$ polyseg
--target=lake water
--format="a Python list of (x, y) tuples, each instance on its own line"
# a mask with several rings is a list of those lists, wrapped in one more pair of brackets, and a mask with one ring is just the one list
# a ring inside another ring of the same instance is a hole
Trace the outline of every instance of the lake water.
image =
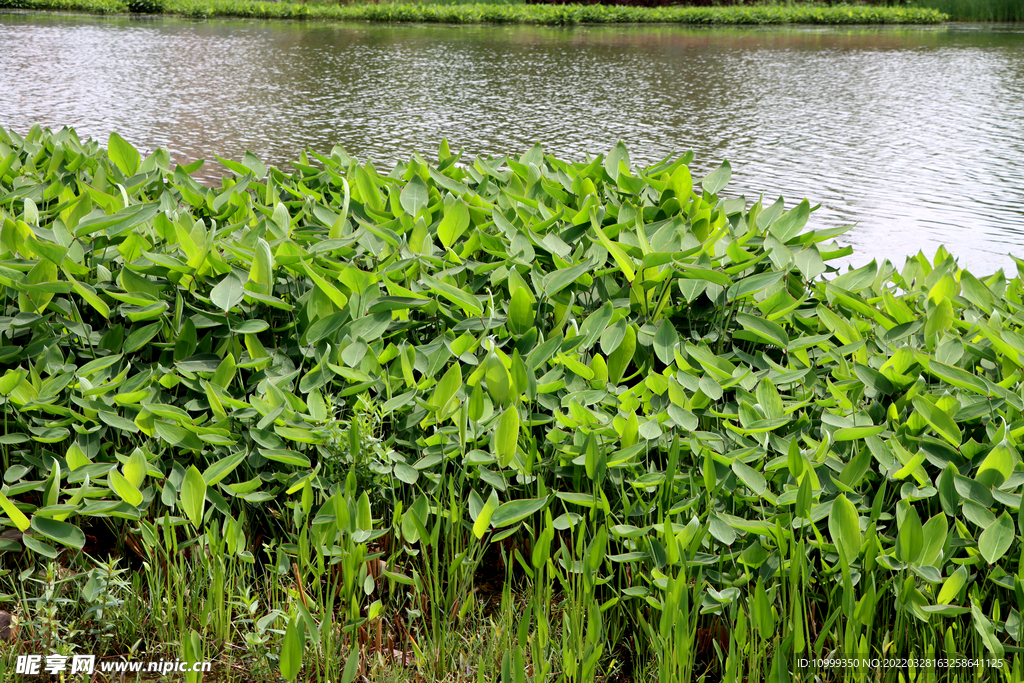
[(327, 153), (335, 143), (382, 168), (417, 151), (429, 156), (444, 137), (468, 155), (521, 154), (537, 141), (561, 157), (579, 161), (624, 140), (635, 162), (649, 162), (693, 148), (697, 177), (727, 158), (735, 169), (728, 193), (820, 203), (810, 223), (817, 227), (857, 224), (843, 239), (857, 250), (853, 263), (923, 252), (931, 256), (941, 243), (978, 275), (1014, 266), (1007, 253), (1024, 258), (1024, 27), (984, 25), (900, 28), (699, 29), (680, 27), (462, 27), (115, 18), (0, 13), (0, 124), (24, 132), (33, 123), (74, 126), (80, 134), (104, 139), (114, 129), (140, 148), (168, 147), (177, 160), (240, 156), (248, 148), (270, 164), (285, 166), (305, 148)]

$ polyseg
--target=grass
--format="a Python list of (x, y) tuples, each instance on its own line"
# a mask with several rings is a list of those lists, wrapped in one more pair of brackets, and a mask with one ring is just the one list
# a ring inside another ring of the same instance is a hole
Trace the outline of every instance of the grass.
[[(623, 23), (661, 23), (707, 25), (851, 24), (926, 24), (943, 22), (947, 16), (933, 9), (853, 5), (822, 6), (812, 5), (773, 5), (742, 7), (638, 7), (594, 5), (458, 4), (407, 3), (335, 4), (284, 2), (263, 2), (256, 0), (166, 0), (147, 4), (152, 11), (194, 18), (230, 17), (316, 21), (348, 21), (477, 24), (481, 23), (559, 25)], [(128, 3), (121, 0), (0, 0), (0, 8), (52, 11), (79, 11), (104, 14), (128, 13)]]
[(1017, 22), (1024, 21), (1024, 4), (1018, 0), (918, 0), (915, 4), (921, 7), (928, 7), (948, 15), (951, 21), (988, 22)]
[[(1024, 269), (974, 276), (945, 251), (839, 271), (828, 264), (853, 252), (835, 241), (846, 229), (814, 230), (810, 202), (765, 204), (725, 193), (733, 170), (727, 161), (699, 181), (690, 174), (691, 154), (636, 168), (622, 142), (596, 158), (565, 162), (535, 147), (516, 157), (464, 159), (443, 142), (434, 161), (418, 155), (383, 172), (335, 147), (328, 155), (303, 153), (288, 174), (247, 153), (215, 189), (191, 179), (202, 165), (172, 166), (166, 149), (143, 157), (116, 133), (100, 144), (36, 126), (24, 135), (0, 128), (0, 450), (0, 608), (16, 616), (20, 633), (0, 646), (0, 682), (21, 681), (14, 668), (18, 654), (96, 654), (103, 663), (165, 659), (216, 662), (207, 681), (654, 682), (800, 679), (800, 659), (865, 658), (831, 676), (860, 683), (917, 680), (1021, 682), (1024, 596), (1024, 459)], [(932, 673), (870, 663), (887, 657), (953, 660)]]

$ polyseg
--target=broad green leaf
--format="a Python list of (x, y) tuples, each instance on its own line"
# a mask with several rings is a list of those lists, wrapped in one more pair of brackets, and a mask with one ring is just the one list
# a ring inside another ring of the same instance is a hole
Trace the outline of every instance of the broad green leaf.
[(108, 480), (111, 487), (116, 494), (129, 505), (138, 506), (143, 502), (143, 496), (139, 489), (118, 472), (115, 470), (111, 470), (108, 474)]
[(215, 286), (211, 292), (211, 301), (223, 311), (228, 312), (240, 303), (244, 294), (243, 284), (236, 274), (232, 272), (225, 277)]
[(414, 174), (400, 194), (400, 203), (403, 209), (409, 214), (414, 217), (419, 213), (421, 209), (427, 206), (429, 198), (426, 185), (420, 177)]
[(515, 335), (523, 335), (534, 326), (535, 316), (532, 298), (525, 287), (519, 287), (515, 291), (511, 298), (509, 306), (508, 325), (510, 332)]
[(64, 522), (46, 518), (38, 515), (34, 515), (31, 522), (31, 527), (44, 536), (63, 545), (80, 550), (84, 547), (86, 539), (85, 535), (77, 526)]
[(525, 499), (510, 501), (498, 506), (491, 518), (490, 522), (492, 527), (497, 528), (507, 527), (522, 521), (543, 509), (549, 501), (548, 496), (543, 498)]
[(701, 184), (704, 190), (710, 194), (715, 195), (725, 187), (731, 178), (731, 167), (728, 160), (723, 160), (722, 164), (716, 169), (710, 173), (702, 180)]
[(476, 519), (473, 526), (473, 532), (477, 539), (482, 539), (488, 528), (493, 514), (498, 507), (498, 498), (496, 492), (492, 490), (491, 494), (485, 502)]
[(593, 228), (600, 242), (614, 259), (628, 282), (632, 283), (636, 276), (631, 260), (620, 247), (611, 241), (600, 226), (595, 223)]
[(424, 273), (421, 277), (423, 281), (431, 290), (447, 299), (453, 303), (461, 307), (467, 315), (476, 316), (482, 316), (483, 310), (479, 301), (473, 295)]
[(691, 174), (687, 165), (683, 164), (678, 167), (673, 173), (668, 182), (667, 189), (672, 191), (681, 204), (685, 204), (689, 199), (692, 192), (693, 186)]
[(186, 472), (181, 486), (180, 499), (181, 507), (194, 527), (198, 529), (203, 520), (207, 487), (201, 472), (192, 464)]
[(959, 594), (963, 587), (967, 584), (968, 572), (964, 566), (960, 566), (944, 581), (942, 586), (936, 599), (936, 604), (943, 605), (951, 603)]
[(140, 163), (140, 156), (138, 152), (134, 147), (115, 132), (111, 132), (108, 138), (108, 155), (110, 159), (126, 177), (131, 177), (138, 171)]
[(1005, 652), (1004, 647), (995, 632), (995, 628), (990, 620), (986, 617), (972, 599), (971, 606), (972, 622), (976, 631), (979, 635), (985, 648), (993, 658), (1002, 659)]
[(461, 365), (456, 361), (436, 385), (430, 399), (430, 404), (436, 408), (443, 410), (453, 398), (458, 390), (462, 385)]
[(554, 271), (547, 276), (544, 283), (544, 293), (549, 297), (553, 296), (589, 272), (593, 266), (592, 262), (589, 260), (574, 266)]
[(1006, 511), (983, 531), (978, 540), (978, 549), (988, 564), (995, 564), (1009, 549), (1015, 538), (1015, 528), (1013, 520), (1008, 513)]
[(1013, 446), (1004, 440), (992, 448), (979, 467), (974, 479), (987, 487), (998, 487), (1012, 475), (1015, 465), (1019, 458)]
[(123, 467), (123, 472), (126, 479), (136, 488), (141, 487), (145, 480), (148, 470), (149, 465), (146, 457), (140, 449), (135, 449)]
[(508, 467), (515, 454), (518, 441), (520, 422), (518, 410), (515, 406), (509, 406), (502, 415), (498, 423), (495, 433), (495, 455), (502, 467)]
[(654, 338), (654, 348), (656, 356), (666, 365), (671, 365), (674, 360), (674, 348), (679, 339), (675, 328), (671, 321), (663, 320), (659, 326)]
[(828, 518), (828, 526), (831, 537), (844, 562), (848, 565), (859, 555), (862, 544), (859, 516), (853, 504), (846, 498), (845, 494), (841, 494), (833, 501)]
[(207, 467), (203, 475), (203, 480), (207, 486), (213, 486), (221, 481), (237, 468), (245, 458), (246, 454), (243, 450), (239, 452), (221, 459)]
[(736, 319), (744, 328), (756, 334), (770, 343), (783, 348), (788, 347), (790, 342), (789, 337), (781, 326), (771, 321), (741, 312), (737, 314)]
[(737, 478), (757, 495), (760, 496), (766, 491), (767, 487), (765, 479), (763, 475), (747, 465), (738, 460), (734, 460), (731, 467)]
[(296, 679), (301, 668), (305, 637), (304, 636), (304, 624), (298, 616), (289, 620), (282, 643), (279, 660), (279, 666), (281, 675), (285, 680), (292, 681)]
[(30, 523), (27, 517), (0, 491), (0, 507), (20, 531), (24, 532), (28, 530)]
[(955, 447), (959, 448), (962, 442), (962, 434), (956, 423), (952, 418), (924, 396), (914, 396), (913, 405), (930, 425), (945, 439)]
[(468, 209), (465, 203), (461, 198), (457, 198), (448, 209), (437, 228), (438, 237), (445, 248), (449, 250), (462, 234), (466, 231), (470, 224), (470, 217)]
[(620, 163), (625, 164), (628, 169), (630, 165), (630, 160), (628, 152), (623, 142), (619, 140), (604, 160), (604, 167), (609, 177), (613, 179), (617, 178), (619, 173)]
[[(785, 213), (768, 228), (768, 232), (777, 239), (784, 244), (788, 243), (800, 233), (806, 225), (810, 212), (810, 205), (807, 199), (804, 199), (798, 206)], [(843, 287), (849, 289), (849, 287)]]

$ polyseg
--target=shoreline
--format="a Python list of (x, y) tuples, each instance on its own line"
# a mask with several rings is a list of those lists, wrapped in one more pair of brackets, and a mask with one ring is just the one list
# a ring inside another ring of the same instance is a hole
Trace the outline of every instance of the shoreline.
[(208, 2), (193, 0), (167, 0), (159, 12), (132, 13), (124, 0), (0, 0), (0, 11), (86, 14), (106, 16), (171, 17), (190, 19), (247, 19), (308, 21), (312, 22), (361, 21), (372, 23), (411, 23), (457, 25), (488, 25), (505, 24), (564, 26), (569, 25), (648, 24), (703, 26), (828, 25), (934, 25), (949, 22), (949, 16), (933, 9), (841, 5), (827, 7), (809, 6), (699, 7), (646, 7), (595, 5), (504, 5), (493, 4), (449, 5), (395, 3), (338, 5), (238, 0), (215, 0)]

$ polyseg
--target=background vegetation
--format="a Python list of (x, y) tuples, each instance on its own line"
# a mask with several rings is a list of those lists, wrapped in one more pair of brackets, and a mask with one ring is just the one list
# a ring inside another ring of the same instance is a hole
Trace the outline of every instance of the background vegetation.
[[(974, 277), (945, 252), (838, 273), (826, 263), (852, 251), (833, 242), (844, 230), (806, 230), (813, 207), (725, 196), (729, 163), (695, 183), (687, 156), (636, 169), (622, 144), (594, 159), (566, 163), (535, 147), (520, 157), (463, 159), (442, 144), (436, 165), (417, 155), (385, 174), (336, 148), (327, 156), (303, 154), (289, 174), (246, 154), (218, 189), (200, 186), (161, 149), (145, 158), (114, 133), (107, 146), (35, 128), (24, 136), (0, 129), (0, 339), (3, 481), (0, 491), (0, 602), (20, 623), (20, 635), (0, 647), (0, 679), (11, 679), (15, 654), (93, 652), (104, 658), (214, 660), (227, 680), (563, 680), (787, 680), (798, 657), (897, 656), (975, 661), (941, 670), (945, 680), (1022, 680), (1022, 436), (1024, 432), (1024, 283), (1019, 274)], [(908, 670), (862, 666), (844, 672), (844, 680), (896, 680)]]
[(916, 0), (912, 5), (922, 7), (929, 7), (949, 15), (950, 19), (954, 21), (1009, 22), (1024, 21), (1024, 4), (1015, 0)]
[(948, 17), (933, 9), (850, 5), (780, 5), (701, 7), (646, 7), (618, 5), (529, 5), (511, 2), (487, 3), (395, 3), (351, 4), (284, 2), (250, 0), (0, 0), (0, 8), (17, 9), (82, 11), (94, 13), (159, 12), (200, 19), (218, 16), (269, 19), (434, 23), (455, 24), (498, 23), (522, 23), (548, 25), (573, 25), (581, 23), (669, 23), (692, 24), (860, 24), (883, 23), (920, 24), (942, 22)]

